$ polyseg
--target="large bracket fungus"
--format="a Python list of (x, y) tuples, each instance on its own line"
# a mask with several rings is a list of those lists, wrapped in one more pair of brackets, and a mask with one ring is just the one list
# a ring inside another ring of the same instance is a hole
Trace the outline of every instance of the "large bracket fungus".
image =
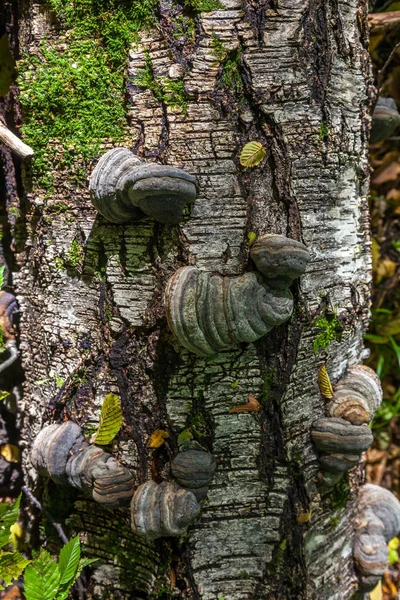
[(199, 514), (201, 509), (194, 494), (187, 490), (180, 487), (174, 482), (165, 481), (159, 484), (149, 481), (140, 486), (136, 491), (131, 503), (131, 522), (133, 530), (142, 536), (151, 539), (168, 536), (178, 536), (182, 535)]
[(194, 202), (197, 194), (196, 181), (195, 177), (181, 169), (174, 167), (145, 162), (125, 148), (114, 148), (103, 155), (96, 166), (90, 178), (89, 187), (93, 203), (97, 210), (109, 221), (119, 224), (132, 221), (148, 215), (160, 222), (174, 225), (182, 221), (185, 207)]
[(32, 464), (40, 475), (49, 477), (56, 483), (70, 485), (79, 489), (99, 503), (109, 508), (114, 508), (128, 504), (134, 492), (134, 479), (129, 470), (121, 465), (113, 456), (100, 448), (89, 444), (84, 439), (80, 425), (71, 421), (59, 425), (55, 424), (45, 427), (38, 435), (34, 441), (30, 456)]
[(3, 290), (0, 293), (0, 326), (3, 337), (3, 342), (5, 347), (9, 353), (9, 358), (0, 364), (0, 372), (4, 371), (16, 361), (19, 355), (17, 347), (14, 325), (16, 316), (18, 313), (18, 306), (14, 295)]
[(379, 379), (374, 371), (368, 367), (361, 365), (355, 365), (348, 368), (346, 373), (334, 387), (333, 395), (327, 407), (328, 417), (320, 419), (313, 424), (311, 432), (311, 438), (319, 452), (319, 461), (323, 470), (332, 473), (342, 473), (350, 469), (359, 462), (362, 452), (368, 449), (374, 439), (368, 424), (382, 401), (382, 391)]
[(84, 494), (106, 507), (115, 508), (126, 505), (130, 502), (132, 529), (149, 540), (165, 536), (177, 536), (182, 535), (199, 514), (201, 509), (199, 501), (204, 498), (215, 470), (215, 460), (211, 454), (202, 450), (192, 449), (178, 453), (172, 461), (171, 470), (176, 481), (157, 483), (149, 480), (134, 490), (134, 479), (130, 471), (121, 465), (114, 457), (97, 446), (88, 444), (83, 437), (81, 427), (70, 420), (60, 425), (54, 424), (45, 427), (34, 440), (30, 456), (31, 462), (40, 475), (49, 477), (57, 484), (70, 485), (81, 490)]
[(355, 541), (353, 551), (353, 556), (362, 591), (370, 591), (377, 585), (389, 563), (387, 543), (400, 532), (400, 503), (391, 491), (376, 485), (366, 484), (360, 489), (359, 498), (359, 514), (356, 519), (355, 526)]
[(209, 356), (243, 342), (253, 342), (262, 337), (274, 327), (289, 319), (293, 310), (293, 298), (289, 288), (292, 282), (303, 273), (310, 258), (309, 252), (303, 244), (280, 235), (265, 235), (257, 240), (249, 253), (258, 268), (258, 272), (250, 272), (237, 277), (223, 277), (217, 274), (202, 271), (190, 266), (179, 269), (168, 282), (165, 294), (166, 313), (169, 327), (183, 346), (200, 356)]

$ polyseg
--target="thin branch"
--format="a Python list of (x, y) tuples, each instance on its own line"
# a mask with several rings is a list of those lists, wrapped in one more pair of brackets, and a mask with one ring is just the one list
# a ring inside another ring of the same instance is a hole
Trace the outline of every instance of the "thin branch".
[(23, 159), (25, 159), (33, 156), (34, 152), (32, 148), (27, 145), (21, 140), (4, 125), (4, 123), (0, 122), (0, 141), (2, 142)]
[[(57, 523), (48, 511), (42, 505), (39, 501), (33, 494), (31, 490), (26, 486), (22, 486), (22, 490), (31, 504), (39, 509), (45, 516), (53, 526), (56, 530), (60, 538), (64, 544), (67, 544), (69, 541), (68, 537), (66, 536), (60, 523)], [(76, 582), (79, 596), (82, 600), (84, 597), (84, 587), (82, 583), (80, 576)]]
[(386, 30), (393, 29), (400, 26), (400, 11), (390, 11), (392, 12), (380, 13), (373, 13), (369, 14), (368, 19), (371, 34), (375, 34), (384, 33)]
[(380, 91), (384, 74), (392, 59), (396, 51), (399, 47), (400, 46), (400, 42), (398, 42), (394, 47), (384, 65), (378, 74), (378, 93)]
[(27, 497), (30, 503), (39, 509), (45, 516), (54, 527), (63, 543), (65, 544), (69, 542), (69, 540), (65, 534), (62, 528), (61, 524), (57, 523), (48, 511), (42, 505), (33, 494), (31, 490), (26, 486), (24, 486), (21, 488)]

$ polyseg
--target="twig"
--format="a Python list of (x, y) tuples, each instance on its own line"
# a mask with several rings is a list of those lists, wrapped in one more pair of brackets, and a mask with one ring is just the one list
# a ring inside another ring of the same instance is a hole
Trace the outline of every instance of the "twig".
[(25, 159), (33, 156), (34, 153), (33, 149), (24, 143), (1, 122), (0, 123), (0, 141), (6, 145), (23, 159)]
[(23, 486), (21, 489), (25, 494), (31, 504), (35, 506), (41, 511), (54, 527), (63, 543), (67, 544), (69, 541), (63, 530), (61, 525), (55, 521), (49, 512), (42, 505), (33, 494), (31, 490), (27, 486)]
[[(22, 490), (28, 499), (31, 504), (39, 509), (45, 516), (50, 522), (56, 530), (60, 538), (64, 544), (67, 544), (69, 541), (68, 537), (66, 536), (60, 523), (57, 523), (48, 511), (42, 505), (39, 501), (33, 494), (31, 490), (26, 486), (22, 486), (21, 490)], [(84, 587), (82, 583), (80, 576), (76, 582), (79, 596), (82, 600), (84, 597)]]
[(368, 21), (370, 26), (371, 34), (377, 34), (382, 33), (386, 30), (395, 28), (400, 26), (400, 11), (389, 11), (391, 12), (375, 13), (371, 13), (368, 17)]
[(383, 76), (393, 57), (396, 51), (399, 47), (400, 46), (400, 42), (398, 42), (394, 47), (384, 65), (378, 74), (378, 95), (381, 88)]

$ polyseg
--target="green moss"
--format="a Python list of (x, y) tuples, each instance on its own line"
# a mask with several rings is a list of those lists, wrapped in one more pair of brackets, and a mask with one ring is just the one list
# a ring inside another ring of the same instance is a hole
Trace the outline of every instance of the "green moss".
[(326, 349), (333, 340), (340, 340), (342, 330), (342, 326), (336, 314), (331, 313), (327, 313), (318, 317), (315, 322), (316, 327), (322, 330), (315, 339), (313, 345), (314, 353), (317, 354), (320, 349)]
[(329, 136), (329, 129), (327, 123), (324, 121), (322, 121), (318, 131), (318, 136), (320, 141), (325, 141)]
[(125, 107), (125, 67), (130, 44), (136, 40), (138, 31), (154, 23), (157, 0), (76, 0), (49, 0), (49, 5), (54, 11), (67, 32), (57, 45), (46, 41), (42, 42), (40, 55), (25, 54), (18, 63), (20, 98), (24, 116), (22, 131), (23, 140), (35, 149), (32, 165), (34, 179), (40, 187), (52, 191), (54, 183), (53, 171), (65, 171), (70, 181), (79, 185), (85, 183), (88, 162), (96, 158), (100, 152), (101, 144), (110, 139), (116, 142), (122, 138), (126, 124)]
[(75, 269), (80, 265), (84, 255), (83, 249), (76, 237), (72, 242), (70, 248), (66, 254), (64, 262), (66, 266), (71, 267)]
[(214, 10), (223, 9), (223, 7), (218, 0), (184, 0), (184, 5), (189, 8), (198, 12), (209, 12)]
[(196, 25), (193, 19), (185, 15), (179, 15), (173, 22), (173, 37), (177, 39), (178, 38), (185, 37), (192, 41), (194, 41), (196, 29)]
[(139, 69), (135, 79), (136, 84), (141, 88), (150, 90), (154, 96), (158, 101), (174, 108), (181, 108), (185, 114), (187, 110), (187, 95), (184, 88), (184, 84), (183, 80), (171, 80), (167, 78), (155, 79), (152, 62), (149, 53), (145, 53), (146, 64), (144, 69)]
[(212, 42), (211, 44), (218, 60), (221, 64), (221, 73), (220, 84), (229, 92), (234, 92), (242, 98), (244, 87), (241, 72), (241, 56), (243, 52), (242, 46), (232, 50), (225, 48), (221, 41), (213, 32), (212, 37)]
[(272, 369), (267, 370), (265, 374), (264, 381), (262, 388), (261, 395), (261, 404), (265, 404), (268, 402), (270, 395), (270, 390), (272, 386), (276, 370), (275, 368), (270, 368)]

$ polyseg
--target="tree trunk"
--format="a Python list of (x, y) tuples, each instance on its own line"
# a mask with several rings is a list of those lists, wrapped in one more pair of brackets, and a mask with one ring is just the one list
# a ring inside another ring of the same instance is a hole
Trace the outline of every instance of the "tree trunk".
[[(113, 225), (98, 216), (91, 204), (87, 184), (74, 181), (66, 162), (53, 166), (53, 190), (33, 179), (29, 163), (23, 167), (24, 190), (13, 203), (4, 191), (8, 219), (3, 244), (20, 310), (20, 350), (25, 379), (21, 409), (25, 478), (58, 520), (68, 518), (70, 535), (81, 531), (86, 554), (102, 557), (93, 573), (87, 598), (188, 598), (201, 600), (288, 599), (346, 599), (358, 588), (352, 560), (353, 524), (362, 469), (352, 470), (349, 489), (323, 495), (317, 480), (318, 461), (310, 439), (311, 424), (326, 413), (316, 377), (324, 362), (333, 381), (339, 380), (348, 365), (363, 362), (363, 336), (369, 320), (370, 257), (367, 152), (370, 67), (367, 46), (367, 0), (221, 0), (221, 7), (204, 13), (163, 0), (159, 1), (158, 24), (139, 33), (139, 41), (131, 47), (126, 68), (126, 120), (122, 137), (101, 140), (101, 153), (112, 146), (124, 146), (150, 161), (183, 167), (198, 178), (200, 192), (189, 219), (178, 226), (160, 225), (148, 217), (128, 225)], [(38, 480), (27, 459), (31, 441), (46, 424), (70, 418), (83, 425), (97, 424), (101, 402), (110, 391), (120, 395), (125, 422), (112, 451), (133, 472), (138, 483), (168, 477), (167, 464), (177, 450), (177, 435), (186, 428), (214, 454), (218, 466), (200, 517), (184, 539), (146, 542), (130, 531), (128, 510), (106, 511), (74, 492)], [(248, 267), (248, 233), (280, 233), (306, 244), (313, 259), (294, 291), (295, 309), (291, 320), (258, 341), (205, 360), (183, 349), (168, 331), (162, 297), (168, 278), (184, 264), (226, 275), (241, 275)], [(43, 3), (6, 1), (2, 11), (15, 19), (8, 32), (16, 59), (24, 55), (19, 75), (29, 116), (29, 77), (47, 67), (42, 42), (63, 52), (70, 42), (56, 15)], [(262, 143), (268, 154), (260, 167), (245, 169), (239, 165), (240, 148), (253, 139)], [(162, 91), (182, 71), (184, 84), (181, 106), (172, 106)], [(263, 405), (259, 413), (230, 414), (229, 408), (246, 402), (250, 393)], [(147, 448), (148, 437), (158, 428), (171, 433), (160, 449)], [(66, 148), (62, 137), (50, 141), (48, 153), (63, 158)], [(193, 31), (179, 36), (174, 28), (179, 21), (194, 24)], [(156, 85), (145, 87), (142, 80), (146, 67)], [(28, 67), (27, 57), (38, 56), (43, 66)], [(33, 541), (38, 534), (36, 517), (29, 525)], [(82, 164), (76, 149), (71, 151), (71, 165)], [(324, 317), (333, 327), (325, 332), (318, 317)], [(84, 162), (87, 176), (97, 161)], [(17, 182), (22, 164), (14, 158)]]

